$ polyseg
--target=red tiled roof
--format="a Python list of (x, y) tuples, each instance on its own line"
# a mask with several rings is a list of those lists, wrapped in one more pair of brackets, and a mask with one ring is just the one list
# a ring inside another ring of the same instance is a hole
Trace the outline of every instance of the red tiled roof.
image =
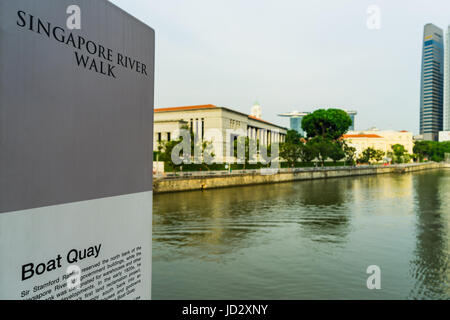
[[(154, 111), (155, 113), (160, 112), (180, 111), (187, 110), (209, 109), (218, 108), (217, 106), (210, 104), (206, 104), (208, 105), (185, 106), (179, 107), (159, 108), (155, 108)], [(248, 118), (265, 123), (282, 128), (282, 127), (279, 126), (269, 122), (247, 114)], [(228, 109), (228, 110), (242, 114), (241, 112), (233, 111), (235, 110)]]
[(349, 138), (384, 138), (376, 134), (346, 134), (342, 136), (344, 139)]
[(269, 122), (259, 118), (255, 117), (251, 115), (248, 115), (248, 118), (258, 121), (260, 121), (268, 124), (273, 125), (273, 124)]
[(188, 106), (177, 107), (161, 108), (154, 109), (154, 112), (176, 111), (187, 110), (206, 109), (216, 108), (216, 106), (209, 104), (207, 105)]

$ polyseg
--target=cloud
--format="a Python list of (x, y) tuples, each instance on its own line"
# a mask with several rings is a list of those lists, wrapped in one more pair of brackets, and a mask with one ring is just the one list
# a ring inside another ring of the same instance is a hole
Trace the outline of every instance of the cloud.
[[(113, 2), (153, 27), (156, 31), (157, 38), (155, 102), (157, 106), (173, 106), (209, 103), (231, 107), (243, 112), (249, 112), (252, 103), (257, 100), (262, 104), (264, 119), (288, 126), (287, 120), (276, 116), (281, 112), (304, 109), (309, 110), (317, 106), (341, 106), (358, 111), (357, 127), (362, 129), (375, 125), (382, 128), (404, 129), (418, 131), (421, 40), (423, 25), (429, 21), (445, 26), (446, 13), (450, 8), (449, 1), (435, 1), (431, 7), (427, 1), (390, 1), (332, 0), (310, 1), (284, 0), (280, 1), (264, 0), (173, 0), (169, 1), (131, 0), (114, 0)], [(382, 15), (382, 29), (375, 31), (366, 29), (366, 8), (372, 4), (379, 4)]]

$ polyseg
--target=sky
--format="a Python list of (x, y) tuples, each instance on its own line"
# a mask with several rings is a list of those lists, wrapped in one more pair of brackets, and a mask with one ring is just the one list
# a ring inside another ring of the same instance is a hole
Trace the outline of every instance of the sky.
[[(290, 121), (277, 115), (295, 110), (310, 111), (322, 107), (327, 108), (338, 107), (357, 111), (356, 130), (363, 130), (374, 126), (380, 129), (408, 130), (418, 134), (419, 124), (421, 59), (423, 27), (426, 23), (433, 23), (444, 29), (450, 24), (450, 0), (216, 0), (109, 0), (152, 27), (156, 33), (155, 107), (166, 107), (208, 104), (227, 107), (247, 114), (256, 100), (262, 106), (262, 119), (288, 127)], [(379, 29), (367, 28), (367, 19), (375, 17), (366, 10), (375, 4), (379, 9)]]

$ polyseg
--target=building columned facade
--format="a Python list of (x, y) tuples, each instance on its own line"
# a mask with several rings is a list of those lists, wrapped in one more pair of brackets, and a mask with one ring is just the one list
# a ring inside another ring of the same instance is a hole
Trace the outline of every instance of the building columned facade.
[(424, 139), (437, 141), (439, 133), (443, 128), (444, 76), (444, 51), (443, 30), (432, 24), (426, 24), (424, 28), (422, 62), (421, 87), (420, 118), (420, 134), (423, 135)]
[(234, 151), (230, 147), (238, 136), (246, 136), (254, 140), (259, 140), (260, 144), (267, 146), (275, 142), (279, 143), (284, 142), (287, 130), (283, 127), (271, 123), (258, 118), (260, 111), (254, 115), (250, 115), (227, 108), (213, 105), (200, 105), (196, 106), (175, 107), (167, 108), (156, 108), (154, 111), (154, 151), (158, 150), (158, 146), (161, 141), (169, 141), (176, 138), (174, 135), (182, 128), (187, 126), (200, 141), (208, 141), (212, 143), (217, 159), (222, 155), (221, 161), (225, 162), (234, 159)]
[(392, 152), (392, 145), (399, 144), (403, 145), (408, 153), (412, 155), (414, 145), (412, 132), (404, 131), (399, 131), (389, 130), (383, 131), (376, 129), (371, 130), (361, 131), (350, 131), (343, 136), (348, 145), (354, 147), (356, 150), (356, 157), (360, 157), (363, 151), (369, 147), (378, 150), (385, 152)]
[[(278, 114), (282, 117), (286, 117), (290, 118), (290, 129), (295, 130), (300, 133), (303, 137), (306, 137), (306, 133), (302, 128), (302, 119), (307, 115), (313, 112), (308, 111), (304, 112), (296, 111), (292, 111), (294, 112)], [(350, 117), (352, 121), (352, 125), (350, 126), (349, 130), (355, 130), (355, 118), (358, 112), (354, 111), (348, 111), (344, 109), (343, 109)], [(338, 107), (335, 108), (339, 109)]]

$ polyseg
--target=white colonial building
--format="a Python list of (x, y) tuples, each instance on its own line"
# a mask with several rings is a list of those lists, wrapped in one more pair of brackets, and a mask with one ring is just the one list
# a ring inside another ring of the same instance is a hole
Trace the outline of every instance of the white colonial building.
[(372, 127), (371, 129), (363, 131), (350, 131), (346, 134), (343, 137), (349, 146), (355, 147), (356, 151), (356, 156), (359, 157), (366, 148), (371, 148), (385, 152), (386, 154), (392, 151), (392, 146), (396, 144), (403, 145), (408, 153), (412, 155), (414, 145), (412, 133), (404, 130), (403, 131), (387, 130), (380, 130)]
[(216, 156), (223, 155), (222, 161), (226, 161), (233, 156), (233, 152), (229, 147), (238, 136), (246, 136), (255, 140), (259, 140), (262, 145), (267, 146), (275, 142), (284, 142), (287, 129), (261, 119), (261, 108), (257, 105), (253, 106), (252, 111), (255, 114), (250, 115), (227, 108), (213, 105), (198, 105), (196, 106), (191, 106), (164, 108), (156, 108), (154, 111), (154, 151), (158, 150), (158, 146), (161, 141), (168, 141), (178, 138), (178, 130), (187, 125), (201, 141), (208, 141), (213, 144)]

